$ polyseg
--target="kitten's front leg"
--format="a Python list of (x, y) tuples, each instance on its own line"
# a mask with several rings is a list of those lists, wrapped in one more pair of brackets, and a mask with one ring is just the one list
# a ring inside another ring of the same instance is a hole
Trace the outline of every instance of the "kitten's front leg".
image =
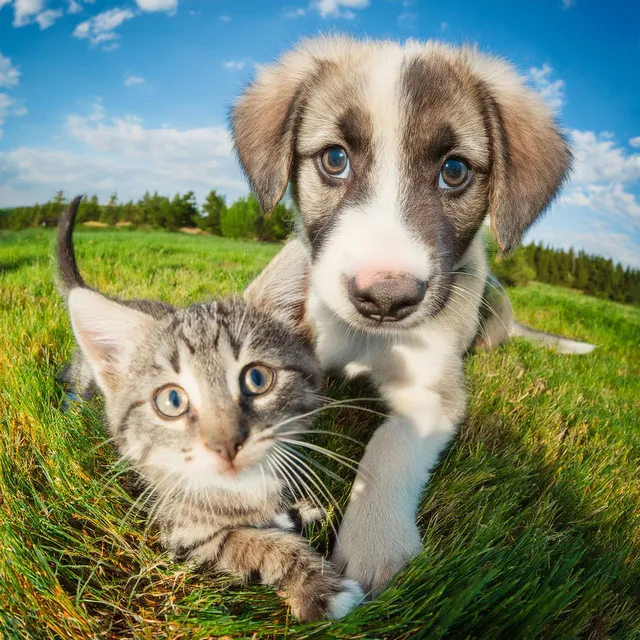
[(336, 549), (332, 558), (336, 566), (343, 569), (345, 575), (360, 582), (371, 596), (377, 595), (405, 563), (417, 555), (420, 549), (420, 536), (416, 523), (416, 514), (421, 493), (438, 458), (455, 433), (456, 422), (447, 417), (440, 394), (423, 388), (412, 388), (402, 391), (402, 398), (392, 394), (393, 405), (404, 408), (405, 415), (397, 415), (387, 420), (375, 432), (368, 445), (351, 492), (351, 499), (340, 528)]
[(362, 601), (364, 593), (356, 581), (339, 576), (333, 565), (316, 552), (298, 535), (277, 529), (264, 529), (247, 527), (224, 530), (190, 549), (190, 559), (199, 564), (214, 563), (217, 568), (246, 579), (259, 575), (262, 583), (284, 589), (287, 593), (287, 600), (297, 618), (302, 621), (316, 620), (325, 618), (336, 619), (346, 615)]

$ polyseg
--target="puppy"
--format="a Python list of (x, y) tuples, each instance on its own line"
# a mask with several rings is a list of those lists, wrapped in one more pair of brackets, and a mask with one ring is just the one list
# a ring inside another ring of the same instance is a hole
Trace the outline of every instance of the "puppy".
[[(483, 341), (492, 346), (517, 331), (505, 296), (491, 307), (495, 312), (483, 322), (484, 295), (489, 275), (482, 237), (483, 221), (489, 216), (492, 232), (505, 253), (517, 246), (524, 232), (543, 213), (567, 177), (572, 155), (548, 108), (506, 62), (469, 48), (455, 48), (438, 43), (359, 41), (344, 37), (323, 37), (307, 41), (276, 63), (263, 69), (232, 108), (233, 133), (241, 164), (265, 212), (276, 206), (289, 184), (297, 212), (297, 236), (255, 284), (287, 272), (290, 256), (305, 252), (310, 266), (308, 311), (318, 331), (318, 353), (326, 370), (342, 370), (348, 375), (369, 374), (393, 412), (371, 437), (360, 467), (368, 471), (357, 475), (333, 556), (346, 573), (376, 594), (421, 547), (415, 519), (420, 495), (437, 460), (465, 416), (466, 398), (462, 359), (482, 327)], [(555, 340), (569, 351), (573, 342)]]

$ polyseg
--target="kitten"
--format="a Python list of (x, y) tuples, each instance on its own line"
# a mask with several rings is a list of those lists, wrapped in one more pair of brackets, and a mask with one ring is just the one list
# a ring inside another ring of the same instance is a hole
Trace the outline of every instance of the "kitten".
[(278, 474), (278, 433), (299, 431), (308, 426), (306, 415), (318, 405), (317, 395), (322, 375), (304, 319), (304, 291), (294, 289), (294, 282), (268, 282), (250, 288), (243, 299), (228, 299), (176, 309), (166, 303), (144, 300), (122, 301), (106, 297), (85, 285), (75, 263), (72, 232), (80, 197), (75, 199), (58, 224), (58, 262), (61, 289), (66, 299), (78, 348), (66, 377), (85, 399), (100, 391), (104, 398), (109, 431), (121, 455), (155, 494), (154, 517), (159, 522), (161, 539), (173, 556), (195, 565), (210, 566), (246, 579), (258, 576), (264, 584), (285, 588), (294, 614), (301, 620), (342, 617), (356, 606), (364, 596), (357, 582), (340, 577), (336, 569), (294, 531), (296, 520), (305, 524), (318, 518), (319, 510), (295, 504)]

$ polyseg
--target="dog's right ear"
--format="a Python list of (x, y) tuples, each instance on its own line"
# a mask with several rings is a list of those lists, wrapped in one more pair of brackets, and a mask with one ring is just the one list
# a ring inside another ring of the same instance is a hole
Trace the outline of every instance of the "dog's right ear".
[(304, 94), (305, 82), (314, 74), (316, 65), (313, 56), (303, 48), (284, 56), (278, 63), (261, 69), (257, 77), (247, 88), (232, 109), (231, 117), (234, 142), (243, 169), (264, 212), (270, 212), (284, 195), (290, 178), (294, 148), (295, 125)]

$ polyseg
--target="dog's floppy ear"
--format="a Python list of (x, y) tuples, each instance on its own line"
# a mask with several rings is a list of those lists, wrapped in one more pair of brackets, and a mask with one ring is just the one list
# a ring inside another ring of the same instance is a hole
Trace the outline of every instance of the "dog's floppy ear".
[(476, 68), (479, 72), (487, 95), (485, 101), (492, 129), (494, 166), (491, 181), (490, 206), (491, 229), (502, 251), (509, 252), (517, 246), (526, 230), (544, 211), (551, 202), (568, 176), (571, 167), (572, 157), (568, 144), (558, 128), (551, 111), (538, 94), (524, 86), (521, 79), (511, 67), (502, 61), (483, 57), (476, 60)]
[(280, 62), (261, 69), (257, 77), (247, 88), (232, 109), (231, 116), (234, 141), (242, 167), (265, 213), (271, 211), (283, 196), (290, 178), (294, 146), (295, 125), (299, 108), (302, 101), (305, 81), (314, 73), (315, 63), (310, 53), (301, 48), (284, 56)]
[(300, 339), (306, 342), (313, 342), (314, 334), (307, 312), (307, 300), (310, 267), (308, 255), (299, 239), (293, 239), (288, 242), (244, 292), (243, 297), (246, 302), (267, 313), (292, 328)]

